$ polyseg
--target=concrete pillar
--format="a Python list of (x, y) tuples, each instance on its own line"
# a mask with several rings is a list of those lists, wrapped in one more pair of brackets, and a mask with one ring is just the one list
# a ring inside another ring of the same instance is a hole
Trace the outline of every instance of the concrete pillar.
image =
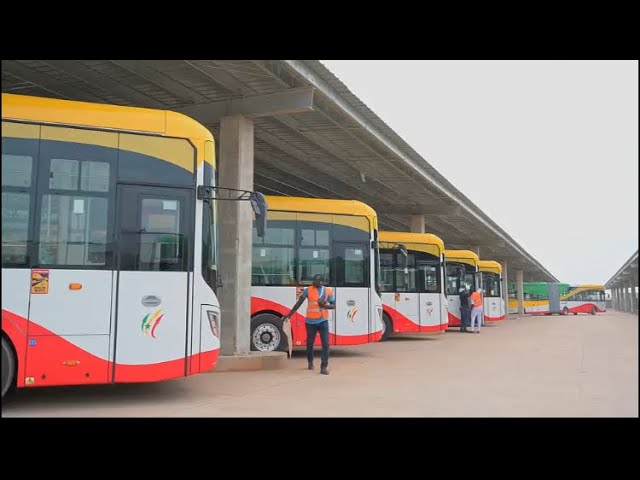
[(631, 293), (630, 288), (627, 284), (624, 288), (625, 292), (625, 311), (627, 312), (631, 312)]
[(617, 291), (618, 305), (617, 310), (622, 311), (624, 307), (624, 295), (623, 288), (618, 286)]
[(613, 308), (616, 310), (620, 310), (620, 292), (618, 287), (614, 288), (612, 292), (613, 300)]
[(637, 305), (636, 304), (635, 287), (631, 281), (629, 284), (629, 312), (635, 313)]
[(424, 215), (410, 215), (410, 231), (416, 233), (425, 233), (425, 222)]
[(472, 252), (473, 250), (480, 259), (480, 248), (481, 247), (477, 246), (472, 250)]
[(502, 296), (504, 300), (505, 304), (505, 316), (509, 316), (509, 306), (508, 283), (508, 268), (507, 261), (501, 261), (502, 271)]
[[(250, 350), (250, 309), (251, 287), (252, 231), (253, 212), (249, 201), (221, 201), (217, 204), (219, 215), (219, 263), (223, 286), (218, 290), (222, 316), (221, 355), (247, 354)], [(253, 190), (254, 158), (254, 128), (253, 121), (240, 115), (221, 118), (219, 155), (220, 159), (219, 182), (220, 187), (248, 190)]]
[(516, 285), (517, 289), (518, 309), (518, 315), (524, 315), (524, 304), (523, 281), (523, 270), (516, 270)]
[(624, 309), (624, 291), (623, 287), (618, 287), (618, 310), (623, 311)]
[(621, 310), (626, 312), (627, 310), (628, 312), (628, 297), (627, 288), (628, 287), (624, 286), (622, 288), (622, 306)]

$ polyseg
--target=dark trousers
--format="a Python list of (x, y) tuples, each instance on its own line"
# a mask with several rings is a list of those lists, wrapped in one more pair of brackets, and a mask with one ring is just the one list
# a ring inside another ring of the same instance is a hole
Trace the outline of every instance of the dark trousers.
[(316, 334), (319, 332), (322, 346), (321, 361), (321, 367), (327, 367), (329, 359), (329, 330), (328, 321), (324, 321), (318, 324), (311, 324), (305, 323), (307, 336), (307, 358), (309, 363), (313, 363), (313, 351)]
[(460, 329), (463, 330), (470, 326), (470, 309), (466, 308), (461, 308), (461, 324)]

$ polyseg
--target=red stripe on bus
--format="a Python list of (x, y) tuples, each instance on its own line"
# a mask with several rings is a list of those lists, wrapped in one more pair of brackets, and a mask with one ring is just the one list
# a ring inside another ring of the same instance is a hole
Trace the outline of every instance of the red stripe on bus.
[[(45, 386), (111, 383), (112, 363), (89, 352), (34, 322), (28, 322), (31, 335), (27, 336), (16, 328), (19, 323), (26, 332), (27, 319), (4, 310), (2, 326), (15, 347), (18, 361), (17, 386)], [(128, 382), (152, 382), (184, 376), (185, 360), (195, 360), (195, 365), (199, 365), (200, 373), (213, 369), (219, 356), (219, 348), (188, 357), (162, 362), (140, 365), (116, 364), (115, 375), (115, 383)]]
[(24, 371), (25, 367), (24, 359), (26, 355), (27, 341), (27, 320), (20, 316), (6, 310), (2, 309), (2, 331), (8, 336), (16, 351), (17, 363), (17, 386), (20, 387), (24, 386), (25, 375)]
[(384, 311), (389, 315), (393, 322), (393, 327), (394, 333), (423, 333), (445, 331), (449, 323), (433, 325), (419, 325), (415, 322), (393, 308), (385, 304), (383, 307)]

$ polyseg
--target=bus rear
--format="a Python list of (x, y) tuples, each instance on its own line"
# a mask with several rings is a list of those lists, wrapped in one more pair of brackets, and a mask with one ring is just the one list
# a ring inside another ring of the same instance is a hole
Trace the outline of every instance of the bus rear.
[(488, 260), (480, 260), (478, 266), (482, 276), (482, 280), (484, 301), (484, 322), (496, 322), (504, 319), (506, 315), (505, 308), (505, 303), (502, 294), (502, 267), (499, 262)]
[(448, 312), (449, 326), (460, 327), (461, 323), (460, 300), (460, 294), (462, 289), (467, 289), (473, 292), (482, 285), (482, 280), (478, 268), (479, 257), (473, 252), (468, 250), (444, 250), (445, 259), (446, 293), (448, 305)]
[[(263, 239), (256, 236), (254, 227), (252, 266), (251, 332), (250, 344), (253, 351), (286, 351), (288, 346), (282, 327), (282, 317), (289, 312), (298, 299), (304, 288), (312, 284), (313, 275), (324, 275), (326, 285), (335, 289), (336, 309), (330, 312), (329, 325), (331, 345), (357, 345), (380, 340), (382, 333), (382, 302), (376, 290), (376, 280), (378, 269), (376, 242), (378, 234), (377, 217), (375, 211), (365, 204), (357, 201), (292, 197), (266, 196), (269, 209), (267, 234)], [(306, 345), (305, 302), (291, 319), (293, 346)]]
[(379, 236), (381, 283), (384, 329), (382, 340), (389, 338), (393, 333), (437, 333), (444, 332), (448, 325), (447, 302), (444, 293), (444, 242), (436, 235), (404, 232), (382, 231)]
[(189, 118), (173, 112), (2, 94), (2, 268), (3, 394), (11, 387), (159, 381), (206, 371), (215, 367), (220, 347), (220, 308), (210, 280), (215, 277), (215, 209), (211, 203), (196, 199), (196, 185), (213, 185), (215, 164), (213, 137), (206, 128)]

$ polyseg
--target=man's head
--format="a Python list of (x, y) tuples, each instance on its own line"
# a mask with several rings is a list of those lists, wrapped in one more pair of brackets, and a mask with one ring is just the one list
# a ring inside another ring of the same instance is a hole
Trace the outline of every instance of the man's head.
[(313, 286), (317, 287), (315, 288), (322, 286), (324, 282), (324, 278), (322, 275), (318, 274), (315, 274), (313, 278)]

